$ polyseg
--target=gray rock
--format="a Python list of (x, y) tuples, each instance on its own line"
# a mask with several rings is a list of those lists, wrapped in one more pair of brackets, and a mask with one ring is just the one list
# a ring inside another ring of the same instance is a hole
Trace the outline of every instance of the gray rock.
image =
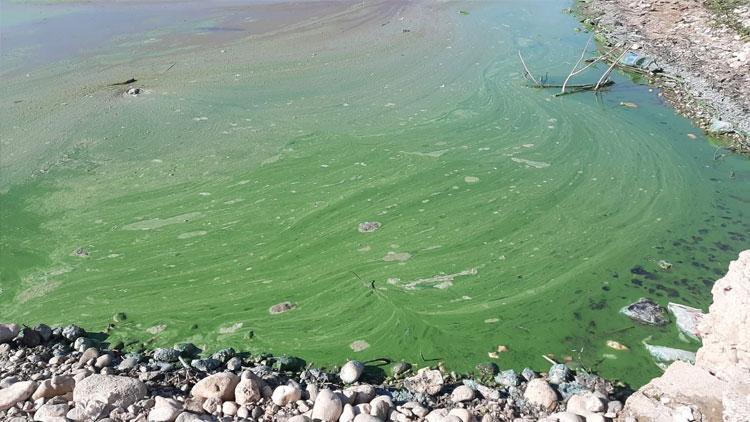
[(175, 422), (209, 422), (217, 420), (213, 416), (209, 415), (200, 415), (188, 412), (183, 412), (176, 418)]
[(35, 332), (36, 330), (39, 334), (43, 342), (48, 342), (52, 337), (52, 328), (45, 324), (40, 324), (35, 327)]
[(19, 334), (21, 327), (17, 324), (10, 323), (12, 324), (0, 324), (0, 343), (4, 343), (12, 340)]
[(80, 337), (85, 336), (86, 333), (84, 329), (75, 325), (68, 325), (62, 329), (62, 336), (69, 341), (73, 341)]
[(214, 371), (220, 367), (222, 363), (218, 360), (211, 358), (206, 359), (196, 359), (191, 362), (191, 366), (199, 371), (208, 372)]
[(548, 373), (548, 382), (552, 384), (561, 384), (565, 382), (571, 378), (571, 373), (568, 367), (564, 364), (556, 364), (552, 365)]
[(242, 367), (242, 359), (236, 356), (234, 357), (233, 357), (227, 361), (226, 366), (228, 370), (233, 371), (239, 371)]
[(170, 348), (159, 348), (154, 351), (153, 358), (154, 360), (162, 362), (175, 362), (180, 358), (181, 352), (177, 350)]
[(391, 372), (394, 377), (397, 377), (401, 375), (405, 374), (411, 370), (412, 366), (410, 363), (401, 361), (403, 362), (398, 362), (394, 364), (391, 368)]
[(358, 231), (361, 233), (370, 233), (374, 232), (378, 230), (382, 227), (382, 223), (375, 221), (371, 221), (373, 222), (363, 222), (358, 225)]
[(528, 367), (523, 369), (521, 374), (523, 378), (527, 381), (529, 381), (537, 377), (537, 375), (535, 371)]
[(132, 357), (127, 357), (119, 364), (117, 368), (122, 371), (128, 371), (134, 368), (138, 365), (139, 361), (139, 359), (131, 356)]
[(38, 346), (42, 342), (41, 337), (38, 332), (28, 327), (24, 327), (17, 336), (16, 341), (25, 346), (31, 348)]
[(230, 359), (236, 355), (235, 349), (231, 348), (226, 348), (218, 351), (213, 354), (212, 357), (214, 359), (221, 362), (222, 364), (227, 362)]
[(499, 384), (507, 387), (512, 386), (517, 386), (520, 382), (519, 377), (515, 370), (511, 369), (500, 372), (495, 378), (495, 381)]
[(181, 343), (174, 345), (173, 349), (178, 351), (182, 357), (189, 359), (196, 358), (201, 353), (201, 349), (191, 343)]
[(641, 298), (636, 302), (623, 308), (619, 311), (634, 320), (641, 323), (651, 325), (666, 325), (668, 322), (664, 308), (652, 300), (647, 298)]
[(108, 405), (126, 408), (146, 396), (147, 392), (147, 388), (144, 383), (134, 378), (119, 376), (112, 376), (97, 374), (93, 374), (77, 382), (73, 392), (73, 398), (75, 402), (87, 403), (93, 401), (99, 401)]

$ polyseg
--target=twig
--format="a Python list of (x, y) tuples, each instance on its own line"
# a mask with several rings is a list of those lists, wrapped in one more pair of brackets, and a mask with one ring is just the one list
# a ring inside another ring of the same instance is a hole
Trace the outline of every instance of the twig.
[(551, 364), (554, 365), (558, 364), (557, 363), (556, 361), (550, 358), (546, 355), (542, 355), (543, 358)]
[(624, 56), (628, 51), (628, 49), (624, 50), (622, 54), (615, 59), (607, 70), (602, 76), (599, 80), (594, 88), (594, 92), (598, 90), (602, 83), (609, 79), (609, 76), (614, 68)]
[(518, 50), (518, 54), (524, 68), (526, 72), (526, 76), (528, 76), (532, 81), (536, 83), (537, 86), (542, 86), (543, 84), (536, 79), (531, 73), (526, 64), (521, 54), (521, 50)]
[(565, 88), (567, 84), (571, 77), (573, 77), (578, 67), (583, 60), (585, 56), (591, 41), (593, 37), (593, 33), (589, 38), (581, 53), (580, 57), (573, 67), (568, 76), (563, 83), (561, 92), (563, 93), (565, 92)]

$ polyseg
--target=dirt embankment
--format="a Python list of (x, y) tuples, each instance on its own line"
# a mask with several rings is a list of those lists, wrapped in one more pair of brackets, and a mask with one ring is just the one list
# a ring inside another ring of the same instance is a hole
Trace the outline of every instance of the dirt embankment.
[(651, 77), (651, 82), (664, 89), (664, 97), (682, 113), (691, 118), (709, 133), (726, 138), (731, 149), (750, 154), (750, 3), (746, 0), (579, 0), (579, 8), (586, 23), (590, 25), (610, 43), (623, 45), (638, 53), (655, 59), (665, 73)]

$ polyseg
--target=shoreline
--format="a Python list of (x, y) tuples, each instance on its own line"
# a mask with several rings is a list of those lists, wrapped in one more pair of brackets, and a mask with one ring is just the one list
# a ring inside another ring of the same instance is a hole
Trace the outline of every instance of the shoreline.
[[(659, 96), (663, 98), (681, 114), (689, 118), (709, 136), (718, 140), (730, 151), (745, 155), (750, 154), (750, 87), (750, 76), (746, 73), (750, 63), (750, 42), (747, 35), (739, 34), (737, 29), (729, 25), (698, 1), (679, 2), (670, 0), (655, 3), (593, 0), (584, 2), (576, 0), (574, 12), (579, 16), (581, 23), (593, 31), (601, 42), (610, 46), (629, 46), (630, 51), (655, 60), (664, 71), (646, 76), (647, 83), (661, 89)], [(744, 29), (750, 30), (750, 6), (742, 11), (744, 18), (738, 17), (738, 25), (745, 25)]]
[[(494, 363), (480, 363), (472, 374), (462, 375), (447, 371), (440, 362), (417, 369), (408, 363), (379, 359), (366, 362), (350, 361), (329, 371), (311, 366), (298, 357), (243, 353), (228, 348), (201, 357), (201, 350), (191, 343), (126, 353), (123, 344), (107, 344), (107, 333), (89, 333), (75, 325), (52, 328), (42, 324), (32, 329), (14, 324), (0, 324), (0, 418), (14, 422), (33, 421), (233, 421), (237, 420), (307, 422), (314, 420), (348, 422), (479, 422), (606, 422), (612, 420), (624, 422), (675, 420), (742, 420), (745, 392), (750, 391), (750, 283), (750, 250), (742, 252), (712, 289), (713, 302), (708, 313), (681, 305), (680, 312), (672, 311), (680, 330), (703, 341), (693, 364), (674, 357), (666, 372), (635, 392), (582, 369), (576, 370), (548, 359), (552, 365), (548, 372), (502, 370)], [(644, 298), (629, 308), (644, 318), (663, 318), (657, 305)], [(661, 353), (675, 353), (681, 350), (660, 347)]]

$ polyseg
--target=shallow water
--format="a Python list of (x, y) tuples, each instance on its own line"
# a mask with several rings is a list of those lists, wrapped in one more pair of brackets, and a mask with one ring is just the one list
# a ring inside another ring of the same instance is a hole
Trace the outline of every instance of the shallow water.
[[(321, 364), (339, 363), (345, 358), (442, 359), (455, 370), (469, 370), (503, 344), (510, 348), (495, 361), (503, 368), (548, 367), (541, 354), (551, 353), (637, 385), (659, 372), (640, 342), (696, 349), (681, 338), (673, 324), (663, 328), (637, 326), (617, 311), (642, 296), (707, 308), (712, 283), (739, 251), (749, 246), (750, 162), (734, 155), (716, 159), (716, 149), (688, 122), (662, 103), (657, 94), (619, 74), (613, 89), (597, 97), (588, 93), (554, 98), (551, 92), (525, 87), (516, 53), (520, 48), (532, 68), (555, 79), (567, 74), (588, 36), (574, 31), (576, 19), (561, 12), (568, 1), (536, 2), (372, 4), (305, 18), (248, 38), (241, 36), (197, 42), (186, 28), (206, 27), (200, 19), (175, 26), (144, 52), (105, 47), (90, 57), (69, 58), (2, 81), (2, 240), (0, 318), (27, 322), (76, 323), (102, 330), (116, 312), (125, 312), (129, 319), (112, 333), (114, 338), (148, 340), (160, 345), (183, 341), (297, 355)], [(106, 86), (133, 76), (146, 92), (138, 97), (122, 97), (122, 87)], [(117, 39), (114, 45), (134, 45), (152, 35), (135, 32)], [(298, 304), (292, 311), (270, 316), (268, 308), (285, 300)], [(383, 223), (375, 233), (360, 233), (357, 226), (366, 220)], [(627, 344), (630, 351), (608, 350), (606, 340)], [(670, 271), (659, 269), (659, 259), (673, 263)], [(212, 25), (220, 27), (227, 21), (218, 16)]]

